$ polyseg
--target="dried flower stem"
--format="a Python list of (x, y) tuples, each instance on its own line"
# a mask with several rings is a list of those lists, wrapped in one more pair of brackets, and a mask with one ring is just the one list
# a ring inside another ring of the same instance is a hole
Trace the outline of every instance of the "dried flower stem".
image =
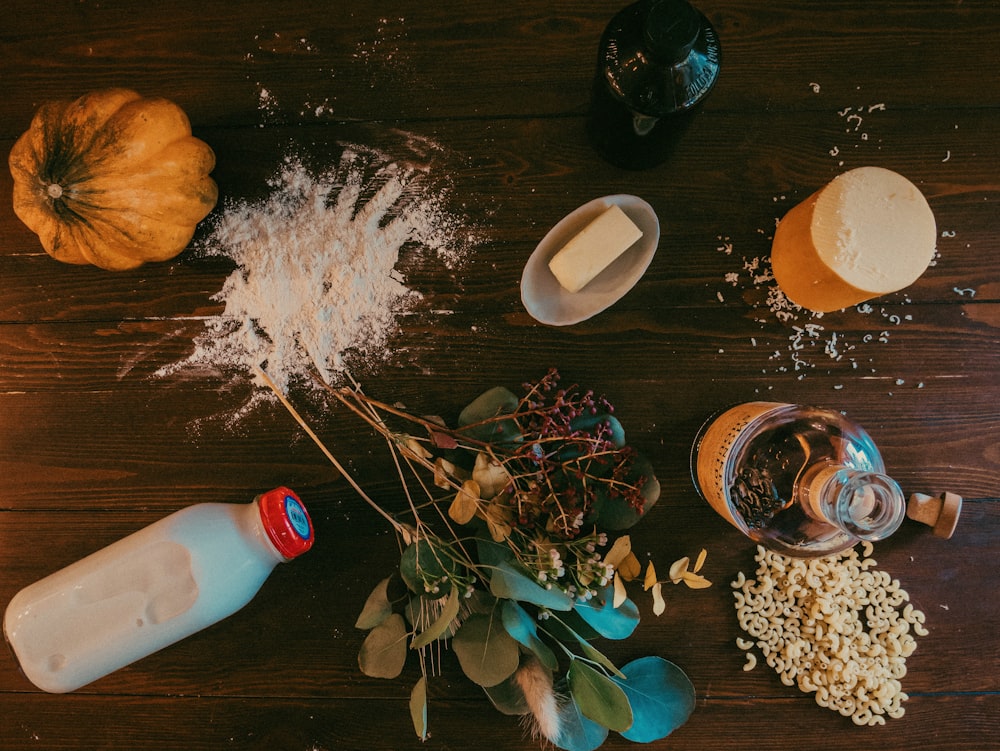
[(271, 390), (290, 414), (320, 449), (332, 464), (364, 501), (388, 521), (399, 534), (407, 534), (406, 527), (395, 519), (372, 500), (329, 450), (281, 392), (273, 381), (263, 369), (258, 367), (258, 372), (266, 384)]

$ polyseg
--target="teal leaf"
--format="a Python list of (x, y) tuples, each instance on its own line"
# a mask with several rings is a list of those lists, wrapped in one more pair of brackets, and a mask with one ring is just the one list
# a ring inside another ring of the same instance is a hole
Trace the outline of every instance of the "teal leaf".
[(617, 609), (613, 605), (613, 587), (609, 585), (599, 591), (598, 595), (590, 600), (577, 604), (575, 609), (579, 616), (601, 636), (610, 639), (619, 640), (624, 639), (631, 635), (639, 623), (640, 618), (638, 608), (631, 599), (626, 599)]
[(574, 599), (561, 590), (554, 588), (548, 590), (526, 575), (515, 569), (511, 564), (502, 562), (491, 571), (490, 580), (490, 592), (499, 599), (509, 599), (527, 602), (553, 610), (564, 611), (572, 610), (574, 603)]
[(580, 659), (573, 659), (567, 674), (571, 695), (583, 715), (589, 719), (605, 727), (620, 732), (628, 730), (633, 725), (633, 716), (629, 701), (623, 689), (612, 679)]
[(584, 434), (581, 438), (567, 440), (558, 450), (557, 457), (560, 461), (567, 462), (579, 459), (578, 463), (588, 475), (602, 477), (609, 475), (614, 467), (611, 455), (604, 455), (599, 458), (584, 455), (590, 453), (593, 438), (597, 435), (599, 426), (606, 424), (609, 431), (604, 437), (617, 449), (623, 448), (625, 444), (624, 429), (616, 417), (606, 413), (584, 414), (572, 419), (569, 424), (572, 431)]
[(576, 640), (585, 656), (594, 662), (603, 666), (610, 672), (619, 676), (624, 677), (611, 660), (590, 644), (590, 642), (570, 625), (570, 621), (578, 620), (583, 627), (590, 629), (574, 611), (569, 613), (552, 613), (545, 623), (545, 631), (555, 638), (562, 642)]
[(622, 667), (625, 680), (615, 679), (627, 696), (633, 712), (633, 725), (621, 735), (632, 742), (647, 743), (664, 737), (685, 723), (695, 708), (695, 690), (685, 673), (677, 666), (659, 657), (652, 656), (639, 659)]
[(506, 630), (516, 641), (533, 653), (544, 666), (550, 670), (555, 671), (558, 667), (558, 661), (552, 650), (539, 638), (536, 620), (516, 602), (512, 600), (504, 600), (502, 608), (502, 621)]
[(615, 417), (607, 413), (599, 413), (595, 414), (584, 414), (570, 420), (570, 428), (575, 431), (584, 431), (591, 434), (596, 434), (598, 426), (605, 422), (610, 432), (606, 437), (618, 448), (622, 448), (626, 445), (624, 429), (619, 420)]
[(519, 665), (519, 650), (517, 642), (509, 635), (503, 626), (499, 616), (495, 610), (492, 614), (475, 614), (466, 619), (455, 635), (452, 641), (453, 648), (465, 675), (476, 684), (486, 687), (494, 686), (512, 675)]
[(426, 677), (422, 675), (411, 692), (409, 703), (409, 708), (415, 732), (422, 741), (426, 741), (429, 737), (427, 719), (427, 696)]
[(575, 701), (566, 701), (560, 707), (560, 732), (554, 744), (565, 751), (593, 751), (602, 745), (608, 736), (608, 728), (589, 719), (582, 714)]
[(404, 619), (399, 613), (393, 613), (380, 624), (371, 630), (366, 637), (359, 652), (359, 666), (364, 674), (373, 677), (393, 679), (399, 676), (404, 666), (407, 654), (406, 638), (408, 633)]
[(388, 597), (388, 587), (391, 577), (386, 577), (373, 590), (368, 597), (362, 611), (355, 624), (355, 628), (366, 630), (372, 629), (382, 623), (392, 613), (392, 605)]
[(483, 393), (461, 411), (458, 420), (461, 432), (477, 440), (495, 443), (518, 441), (522, 438), (518, 423), (513, 419), (494, 419), (506, 415), (510, 415), (517, 411), (520, 401), (517, 396), (504, 387), (495, 387)]
[(620, 496), (611, 497), (603, 485), (596, 487), (595, 520), (602, 528), (612, 531), (620, 531), (630, 528), (646, 515), (659, 499), (661, 486), (653, 471), (652, 465), (648, 459), (637, 454), (625, 479), (630, 482), (634, 482), (640, 478), (646, 477), (641, 491), (644, 499), (642, 511), (637, 510)]

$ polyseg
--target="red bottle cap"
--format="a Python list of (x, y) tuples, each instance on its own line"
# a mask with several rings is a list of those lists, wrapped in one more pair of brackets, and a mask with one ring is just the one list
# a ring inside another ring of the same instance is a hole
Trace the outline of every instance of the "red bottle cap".
[(288, 559), (294, 558), (308, 551), (312, 546), (314, 540), (313, 527), (309, 514), (299, 498), (293, 491), (285, 487), (280, 487), (261, 495), (257, 498), (262, 521), (268, 536), (281, 555)]

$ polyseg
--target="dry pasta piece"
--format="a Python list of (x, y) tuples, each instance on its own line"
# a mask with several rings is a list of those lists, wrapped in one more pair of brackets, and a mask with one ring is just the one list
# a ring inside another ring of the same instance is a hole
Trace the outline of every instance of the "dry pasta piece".
[[(732, 583), (739, 627), (755, 641), (737, 638), (737, 645), (746, 651), (755, 644), (782, 681), (814, 695), (817, 703), (851, 718), (858, 726), (884, 725), (886, 717), (899, 718), (903, 713), (902, 703), (907, 698), (899, 681), (906, 673), (905, 659), (916, 647), (915, 637), (926, 635), (924, 613), (914, 608), (899, 581), (884, 571), (875, 570), (871, 543), (862, 545), (861, 557), (855, 549), (836, 556), (810, 560), (792, 559), (759, 546), (754, 559), (758, 564), (755, 580), (740, 572)], [(745, 670), (751, 670), (758, 661), (753, 652), (747, 651)]]

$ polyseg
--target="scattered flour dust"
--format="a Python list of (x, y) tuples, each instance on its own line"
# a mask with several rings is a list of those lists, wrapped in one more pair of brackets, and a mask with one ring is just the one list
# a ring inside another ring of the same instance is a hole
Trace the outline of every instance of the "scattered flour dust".
[(259, 202), (234, 201), (227, 205), (198, 249), (203, 255), (228, 257), (237, 265), (213, 299), (224, 302), (224, 312), (208, 319), (190, 357), (159, 370), (161, 376), (192, 368), (240, 376), (251, 375), (259, 387), (242, 412), (271, 397), (256, 369), (262, 367), (283, 393), (291, 383), (312, 384), (311, 372), (332, 383), (343, 380), (349, 362), (375, 365), (390, 358), (390, 339), (398, 329), (398, 318), (418, 305), (422, 295), (407, 286), (397, 267), (402, 250), (412, 248), (417, 260), (456, 269), (477, 239), (460, 218), (446, 209), (447, 190), (429, 187), (425, 171), (401, 166), (374, 152), (348, 147), (336, 167), (324, 174), (316, 174), (295, 157), (287, 157), (278, 173), (269, 181), (270, 195)]

